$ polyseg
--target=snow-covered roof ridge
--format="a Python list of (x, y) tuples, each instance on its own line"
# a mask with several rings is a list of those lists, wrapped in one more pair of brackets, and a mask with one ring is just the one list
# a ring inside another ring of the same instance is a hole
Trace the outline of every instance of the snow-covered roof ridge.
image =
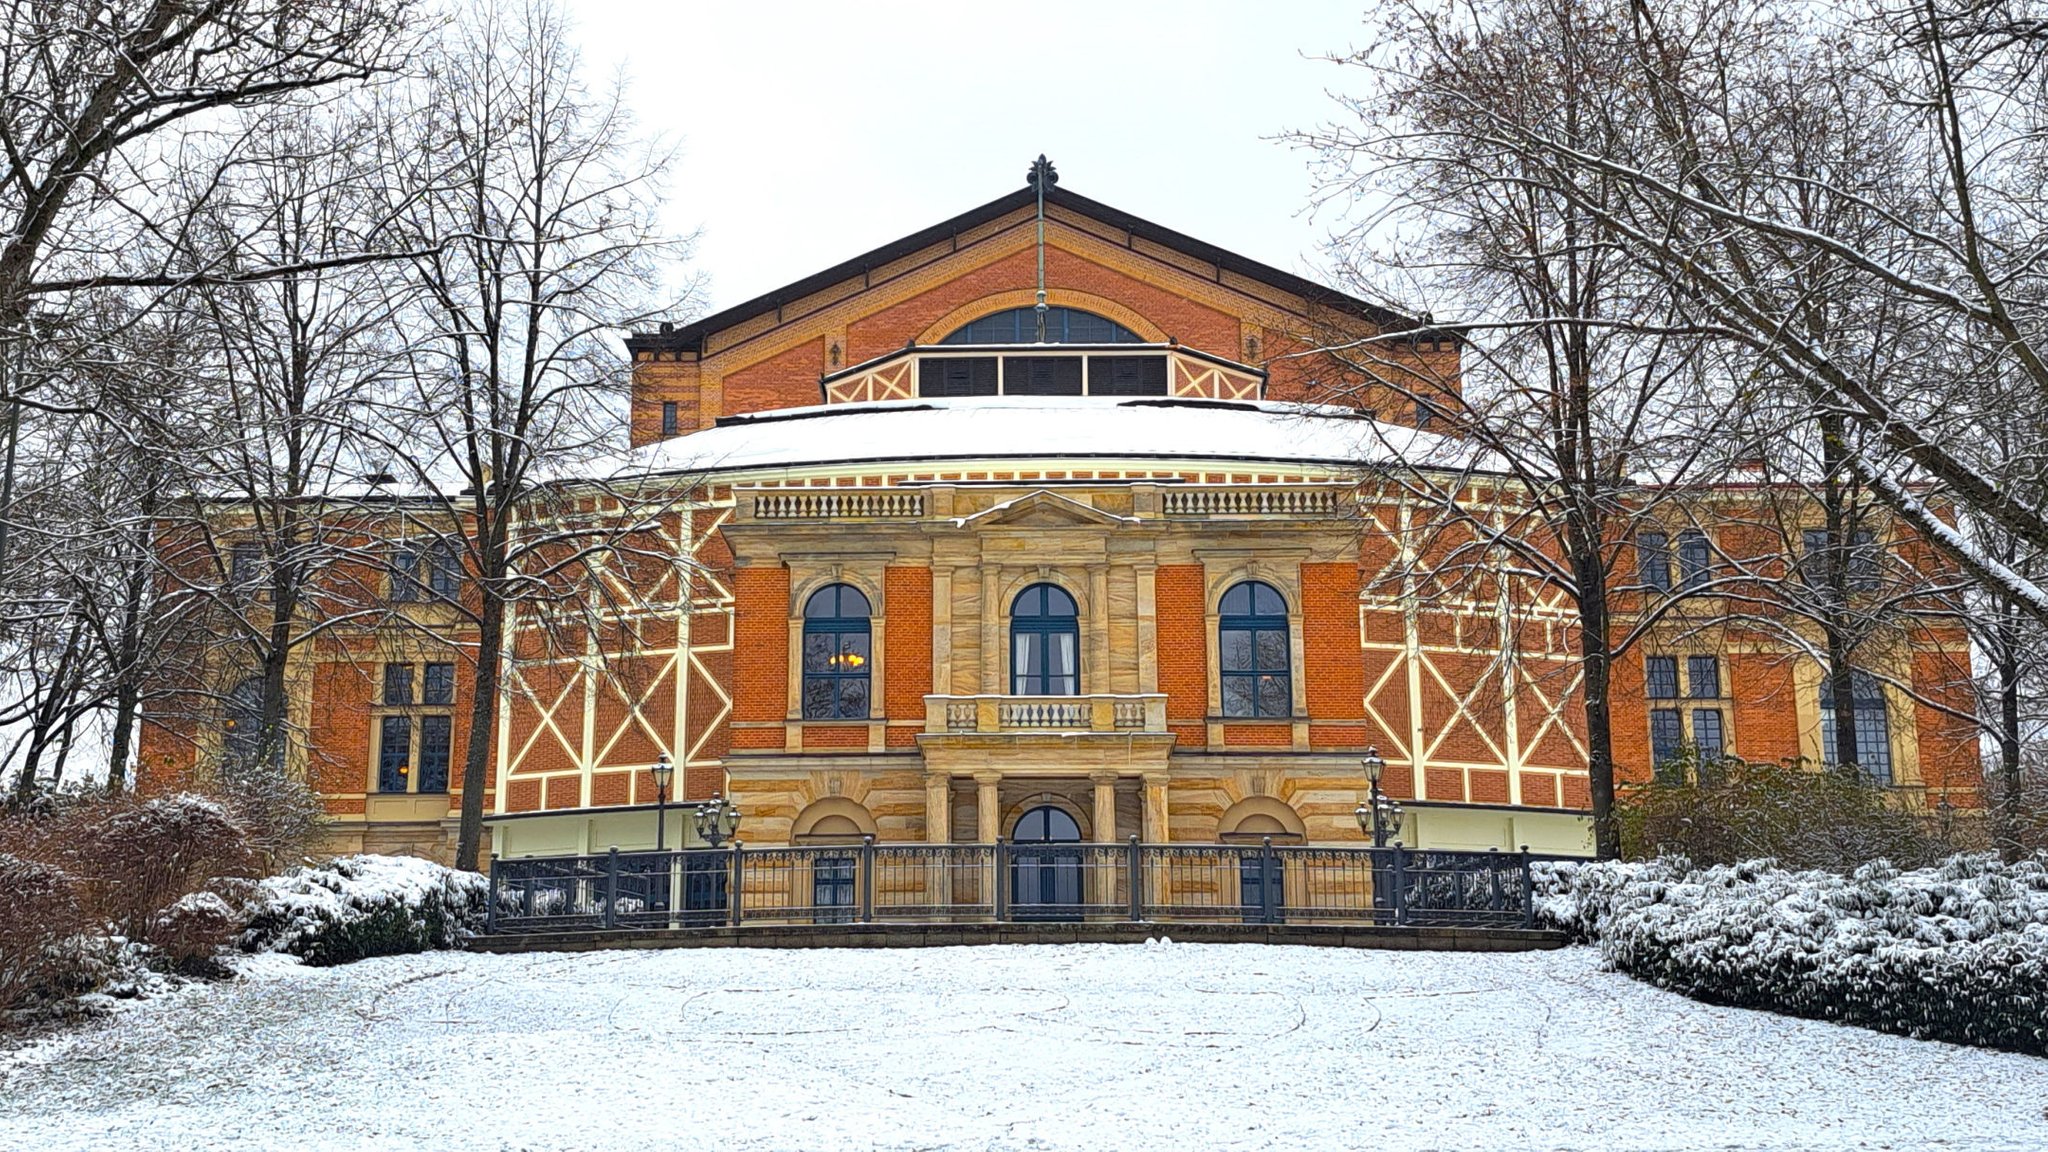
[(1445, 437), (1375, 420), (1350, 407), (1277, 401), (1224, 401), (1153, 397), (994, 396), (844, 403), (772, 410), (724, 418), (716, 426), (640, 448), (621, 461), (621, 470), (648, 473), (698, 473), (893, 462), (1074, 458), (1219, 461), (1353, 468), (1402, 464), (1460, 468), (1471, 463), (1471, 449)]

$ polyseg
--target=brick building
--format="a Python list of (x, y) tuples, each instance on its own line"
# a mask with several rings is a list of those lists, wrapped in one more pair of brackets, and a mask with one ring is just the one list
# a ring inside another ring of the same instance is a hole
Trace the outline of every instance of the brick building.
[[(1569, 610), (1560, 599), (1498, 586), (1420, 597), (1414, 582), (1415, 509), (1370, 478), (1392, 468), (1457, 458), (1422, 409), (1316, 350), (1338, 336), (1409, 333), (1379, 355), (1449, 389), (1457, 382), (1457, 338), (1048, 184), (1023, 190), (695, 323), (632, 336), (631, 476), (635, 497), (659, 499), (667, 562), (621, 567), (604, 623), (570, 630), (515, 613), (487, 811), (494, 851), (511, 855), (583, 853), (655, 843), (653, 762), (672, 757), (683, 802), (722, 790), (738, 804), (747, 843), (1025, 839), (1355, 842), (1365, 749), (1378, 748), (1416, 846), (1586, 851), (1589, 799)], [(415, 629), (355, 636), (309, 652), (295, 711), (306, 761), (336, 820), (335, 846), (436, 851), (451, 843), (458, 800), (448, 792), (446, 721), (465, 709), (459, 629), (439, 656)], [(1766, 759), (1824, 756), (1817, 664), (1702, 600), (1624, 661), (1616, 688), (1617, 758), (1634, 779), (1680, 740)], [(1864, 754), (1915, 804), (1936, 796), (1975, 806), (1975, 738), (1934, 707), (1968, 657), (1960, 634), (1928, 626), (1888, 655)], [(202, 761), (219, 739), (202, 730), (155, 741), (161, 763)], [(1678, 583), (1699, 562), (1689, 524), (1662, 543)], [(624, 516), (615, 476), (582, 509)], [(1747, 495), (1730, 491), (1725, 542), (1736, 548)], [(692, 835), (671, 813), (669, 844)]]

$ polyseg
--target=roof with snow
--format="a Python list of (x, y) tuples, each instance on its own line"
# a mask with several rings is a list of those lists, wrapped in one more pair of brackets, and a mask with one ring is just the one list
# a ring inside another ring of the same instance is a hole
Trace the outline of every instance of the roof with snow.
[(626, 461), (632, 471), (657, 473), (727, 472), (869, 463), (1028, 459), (1140, 459), (1359, 467), (1400, 463), (1459, 468), (1473, 463), (1469, 449), (1442, 436), (1377, 421), (1349, 408), (1264, 401), (1221, 401), (1155, 397), (992, 396), (967, 398), (931, 398), (782, 409), (721, 419), (715, 427), (639, 448)]

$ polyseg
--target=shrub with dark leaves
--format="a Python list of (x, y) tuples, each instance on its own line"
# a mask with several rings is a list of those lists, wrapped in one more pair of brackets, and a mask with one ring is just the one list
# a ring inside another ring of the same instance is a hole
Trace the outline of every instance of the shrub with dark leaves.
[(1539, 920), (1597, 944), (1614, 969), (1703, 1001), (1852, 1024), (1923, 1038), (2048, 1055), (2048, 866), (2042, 857), (2005, 865), (1989, 855), (1963, 855), (1931, 868), (1905, 872), (1880, 862), (1848, 874), (1780, 869), (1770, 860), (1695, 869), (1682, 860), (1538, 866)]
[(311, 965), (335, 965), (375, 956), (452, 948), (482, 928), (488, 884), (486, 877), (414, 858), (359, 855), (299, 868), (259, 883), (249, 904), (240, 947), (247, 951), (278, 951), (298, 956)]

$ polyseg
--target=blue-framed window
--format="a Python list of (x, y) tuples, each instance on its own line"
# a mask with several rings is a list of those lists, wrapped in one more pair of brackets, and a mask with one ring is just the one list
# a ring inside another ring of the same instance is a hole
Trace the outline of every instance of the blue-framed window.
[(424, 665), (424, 678), (422, 684), (422, 703), (426, 705), (452, 706), (454, 696), (455, 668), (453, 663), (431, 662)]
[(419, 758), (417, 791), (428, 793), (447, 792), (449, 778), (452, 716), (429, 714), (419, 718)]
[[(1875, 677), (1857, 669), (1851, 674), (1856, 749), (1855, 762), (1859, 770), (1871, 781), (1881, 784), (1892, 783), (1893, 773), (1886, 700), (1880, 684)], [(1831, 764), (1842, 763), (1837, 750), (1834, 700), (1824, 680), (1820, 687), (1820, 706), (1824, 762)]]
[(832, 584), (816, 590), (806, 602), (803, 613), (802, 692), (803, 717), (814, 720), (866, 719), (870, 713), (871, 657), (871, 605), (864, 594), (849, 584)]
[(1667, 775), (1667, 766), (1672, 762), (1683, 742), (1683, 733), (1679, 712), (1675, 709), (1652, 709), (1649, 715), (1650, 721), (1651, 751), (1654, 771), (1661, 778)]
[(1076, 695), (1079, 691), (1078, 660), (1078, 610), (1073, 597), (1056, 585), (1045, 583), (1029, 586), (1013, 600), (1011, 627), (1012, 657), (1011, 695)]
[[(1077, 309), (1062, 307), (1049, 307), (1046, 313), (1044, 342), (1060, 344), (1102, 344), (1145, 343), (1144, 338), (1107, 318)], [(1028, 306), (995, 313), (974, 320), (942, 338), (941, 344), (1016, 344), (1037, 342), (1036, 309)]]
[(1724, 753), (1726, 745), (1722, 712), (1716, 708), (1695, 708), (1691, 715), (1694, 745), (1703, 759), (1716, 759)]
[(1645, 657), (1646, 696), (1652, 699), (1676, 699), (1679, 695), (1677, 660), (1676, 656), (1663, 656), (1651, 655)]
[(410, 767), (412, 717), (401, 715), (381, 717), (377, 766), (378, 791), (383, 792), (407, 792)]
[(1696, 699), (1717, 699), (1721, 697), (1720, 673), (1717, 655), (1693, 655), (1687, 657), (1687, 690), (1690, 697)]
[(451, 599), (459, 594), (464, 576), (463, 548), (455, 542), (443, 540), (431, 545), (425, 552), (426, 581), (429, 590), (436, 598)]
[(1219, 605), (1219, 654), (1222, 712), (1225, 717), (1286, 718), (1292, 715), (1291, 650), (1285, 601), (1277, 590), (1261, 581), (1244, 581), (1226, 591)]
[(1667, 534), (1646, 532), (1638, 534), (1636, 541), (1638, 557), (1639, 581), (1646, 588), (1669, 592), (1672, 587), (1671, 560), (1669, 541)]
[(394, 662), (384, 664), (382, 702), (385, 706), (403, 706), (413, 704), (413, 665)]
[(1681, 589), (1691, 590), (1705, 584), (1712, 576), (1712, 550), (1706, 534), (1698, 530), (1681, 531), (1678, 540), (1678, 555)]

